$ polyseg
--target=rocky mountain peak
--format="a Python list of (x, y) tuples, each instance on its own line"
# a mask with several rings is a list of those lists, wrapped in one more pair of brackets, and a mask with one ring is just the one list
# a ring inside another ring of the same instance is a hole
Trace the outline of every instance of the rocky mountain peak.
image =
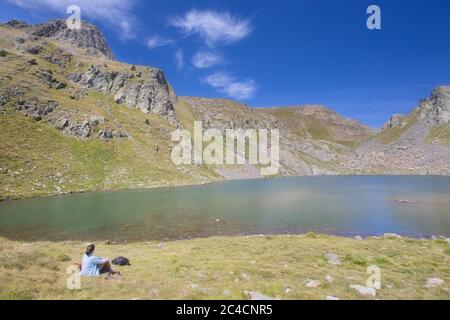
[(437, 125), (441, 125), (450, 123), (450, 86), (439, 86), (433, 90), (430, 99), (422, 100), (419, 106), (420, 112), (420, 119), (425, 120), (428, 124)]
[(14, 19), (9, 21), (4, 25), (8, 25), (7, 26), (19, 29), (26, 28), (30, 26), (29, 24), (23, 21), (17, 20), (18, 19)]
[(80, 30), (72, 30), (67, 27), (66, 21), (62, 20), (54, 20), (35, 26), (35, 29), (32, 34), (39, 37), (46, 37), (69, 43), (82, 48), (87, 49), (88, 53), (101, 53), (110, 59), (113, 59), (113, 54), (102, 32), (95, 26), (86, 22), (82, 22), (82, 26)]

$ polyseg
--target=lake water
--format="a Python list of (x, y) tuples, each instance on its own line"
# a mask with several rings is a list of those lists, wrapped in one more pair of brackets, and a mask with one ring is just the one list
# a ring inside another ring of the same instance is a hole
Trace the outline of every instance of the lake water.
[[(85, 241), (108, 240), (167, 240), (224, 235), (304, 233), (309, 231), (351, 236), (356, 235), (378, 235), (388, 232), (417, 237), (436, 235), (450, 236), (450, 177), (300, 177), (262, 180), (233, 181), (201, 186), (168, 189), (101, 192), (6, 202), (0, 202), (0, 236), (21, 240), (78, 240)], [(399, 203), (403, 198), (415, 203)]]

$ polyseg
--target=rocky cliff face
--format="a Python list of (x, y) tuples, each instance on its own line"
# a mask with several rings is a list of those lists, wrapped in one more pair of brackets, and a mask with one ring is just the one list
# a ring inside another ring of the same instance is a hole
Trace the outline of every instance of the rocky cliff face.
[(130, 108), (136, 108), (145, 113), (151, 112), (165, 117), (172, 122), (176, 121), (173, 104), (176, 99), (175, 95), (168, 84), (162, 71), (155, 68), (146, 68), (144, 71), (136, 72), (136, 68), (131, 67), (129, 73), (116, 71), (102, 70), (102, 66), (92, 66), (86, 71), (69, 74), (68, 79), (80, 85), (84, 88), (98, 91), (113, 96), (116, 103), (125, 105)]
[[(113, 55), (102, 33), (96, 26), (83, 22), (81, 30), (72, 30), (68, 29), (65, 21), (55, 20), (39, 25), (29, 25), (23, 22), (13, 20), (4, 25), (6, 39), (14, 49), (29, 57), (28, 62), (30, 69), (37, 78), (51, 89), (61, 90), (66, 88), (70, 91), (68, 95), (72, 98), (76, 98), (90, 92), (100, 92), (113, 98), (115, 102), (126, 107), (139, 109), (144, 113), (154, 113), (167, 119), (173, 124), (177, 123), (173, 105), (176, 100), (175, 94), (168, 83), (162, 70), (150, 67), (132, 66), (105, 59), (112, 59)], [(40, 59), (55, 66), (49, 69), (43, 67), (45, 63), (39, 63)], [(70, 73), (65, 72), (70, 69)], [(66, 82), (71, 80), (71, 84)]]
[(110, 59), (113, 59), (113, 54), (102, 32), (95, 26), (85, 22), (82, 22), (82, 26), (80, 30), (74, 30), (68, 29), (65, 21), (61, 20), (54, 20), (40, 25), (34, 26), (35, 31), (31, 32), (34, 36), (53, 39), (74, 45), (75, 46), (86, 49), (86, 53), (94, 55), (100, 53)]
[(421, 101), (419, 106), (420, 112), (420, 119), (431, 125), (442, 125), (450, 123), (450, 86), (440, 86), (435, 89), (429, 99)]

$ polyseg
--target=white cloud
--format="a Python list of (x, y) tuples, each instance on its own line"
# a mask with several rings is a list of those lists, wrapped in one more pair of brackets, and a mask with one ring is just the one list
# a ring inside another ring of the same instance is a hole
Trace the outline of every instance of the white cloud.
[(228, 74), (223, 72), (216, 72), (204, 78), (204, 82), (205, 82), (213, 87), (218, 88), (224, 87), (228, 85), (233, 82), (234, 79)]
[(201, 51), (197, 53), (196, 53), (192, 59), (192, 64), (197, 68), (203, 69), (208, 68), (210, 68), (218, 65), (222, 63), (224, 60), (223, 56), (221, 54), (210, 51)]
[(225, 44), (235, 42), (245, 37), (251, 33), (251, 28), (249, 20), (241, 19), (226, 12), (204, 11), (191, 10), (182, 17), (174, 17), (168, 22), (172, 25), (179, 28), (186, 34), (197, 34), (210, 46), (214, 46), (217, 44)]
[(175, 54), (175, 60), (177, 67), (178, 70), (181, 70), (184, 66), (184, 53), (181, 49), (177, 49), (176, 53)]
[(256, 86), (253, 80), (248, 80), (246, 81), (233, 82), (223, 90), (228, 94), (228, 96), (232, 97), (236, 99), (247, 99), (253, 97), (256, 91)]
[(169, 39), (163, 38), (157, 35), (147, 38), (146, 43), (146, 44), (149, 49), (153, 49), (164, 46), (172, 45), (174, 42), (173, 40)]
[(239, 100), (243, 99), (247, 99), (253, 97), (256, 91), (256, 83), (252, 80), (238, 81), (227, 73), (223, 72), (216, 72), (204, 78), (203, 81), (213, 87), (226, 94), (230, 97)]
[(66, 12), (67, 7), (71, 5), (78, 5), (81, 9), (81, 14), (82, 20), (84, 16), (95, 20), (104, 22), (118, 29), (117, 31), (121, 38), (126, 39), (135, 38), (134, 26), (135, 18), (132, 11), (137, 0), (7, 0), (7, 1), (23, 8), (35, 11), (52, 10), (61, 13), (66, 17), (70, 16)]

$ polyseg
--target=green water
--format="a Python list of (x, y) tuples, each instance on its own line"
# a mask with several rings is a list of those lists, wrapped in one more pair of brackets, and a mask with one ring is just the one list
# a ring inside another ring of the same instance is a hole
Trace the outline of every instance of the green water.
[[(311, 231), (342, 235), (375, 235), (391, 232), (416, 237), (435, 235), (450, 236), (450, 177), (300, 177), (275, 179), (226, 182), (202, 186), (167, 189), (93, 193), (6, 202), (0, 203), (0, 236), (21, 240), (80, 240), (84, 241), (105, 240), (167, 240), (222, 235), (302, 233)], [(415, 203), (404, 204), (395, 200), (407, 199)]]

